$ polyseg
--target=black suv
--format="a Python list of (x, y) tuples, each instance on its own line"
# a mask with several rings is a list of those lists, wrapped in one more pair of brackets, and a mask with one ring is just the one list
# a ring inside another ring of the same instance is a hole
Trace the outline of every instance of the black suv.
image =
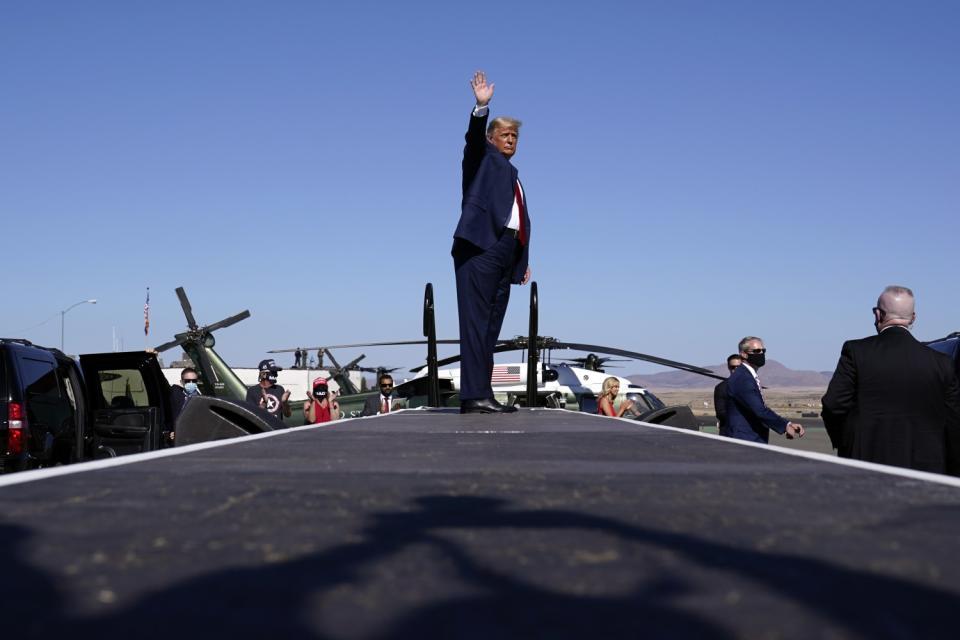
[(930, 347), (951, 357), (954, 362), (957, 373), (960, 375), (960, 332), (955, 332), (943, 338), (925, 343)]
[(155, 354), (146, 352), (131, 352), (81, 355), (79, 363), (56, 349), (42, 347), (21, 339), (0, 339), (0, 473), (55, 465), (156, 449), (165, 444), (164, 432), (171, 430), (170, 387), (163, 375)]

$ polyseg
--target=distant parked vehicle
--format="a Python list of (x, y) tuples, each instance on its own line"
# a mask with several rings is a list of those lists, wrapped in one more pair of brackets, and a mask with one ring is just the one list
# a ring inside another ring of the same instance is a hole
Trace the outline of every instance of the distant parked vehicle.
[(943, 338), (925, 343), (930, 347), (951, 357), (954, 362), (957, 373), (960, 375), (960, 332), (955, 332)]

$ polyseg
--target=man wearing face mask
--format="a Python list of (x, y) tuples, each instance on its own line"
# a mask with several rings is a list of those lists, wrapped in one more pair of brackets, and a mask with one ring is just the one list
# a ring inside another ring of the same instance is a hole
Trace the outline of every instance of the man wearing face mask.
[(318, 378), (313, 381), (311, 396), (303, 405), (304, 419), (307, 424), (315, 424), (338, 420), (341, 416), (339, 406), (332, 392), (329, 388), (327, 378)]
[(765, 363), (766, 347), (759, 337), (747, 336), (740, 341), (738, 348), (742, 364), (734, 370), (727, 381), (727, 428), (721, 431), (721, 435), (754, 442), (768, 444), (770, 428), (790, 439), (804, 436), (803, 425), (786, 420), (767, 407), (764, 401), (758, 371)]
[(191, 367), (186, 367), (181, 372), (180, 381), (181, 385), (172, 385), (170, 399), (172, 420), (170, 422), (175, 422), (183, 408), (190, 398), (202, 395), (198, 386), (199, 378), (197, 371)]
[(914, 295), (908, 287), (888, 286), (880, 295), (872, 312), (877, 335), (844, 343), (836, 370), (822, 399), (824, 425), (839, 456), (933, 472), (960, 475), (960, 387), (953, 364), (949, 357), (918, 342), (909, 331), (916, 318)]
[(259, 372), (259, 383), (247, 389), (246, 401), (266, 411), (281, 421), (286, 417), (290, 417), (291, 411), (288, 400), (291, 393), (277, 383), (277, 373), (283, 369), (276, 365), (275, 360), (269, 359), (260, 362), (258, 366)]

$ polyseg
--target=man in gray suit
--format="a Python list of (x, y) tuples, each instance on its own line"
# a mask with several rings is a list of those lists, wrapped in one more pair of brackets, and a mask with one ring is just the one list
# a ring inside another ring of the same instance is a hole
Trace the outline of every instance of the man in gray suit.
[(933, 472), (960, 475), (960, 386), (951, 358), (918, 342), (909, 331), (916, 318), (914, 295), (910, 289), (902, 286), (887, 286), (872, 309), (877, 336), (844, 342), (837, 367), (822, 401), (824, 425), (839, 456)]

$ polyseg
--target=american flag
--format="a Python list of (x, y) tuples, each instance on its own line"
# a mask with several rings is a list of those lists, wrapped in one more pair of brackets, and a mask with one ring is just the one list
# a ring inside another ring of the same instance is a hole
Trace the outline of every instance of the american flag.
[(493, 384), (500, 383), (521, 382), (520, 371), (520, 367), (518, 366), (494, 365), (491, 381)]
[(144, 332), (145, 336), (149, 334), (150, 321), (149, 318), (149, 287), (147, 287), (146, 299), (144, 307)]

